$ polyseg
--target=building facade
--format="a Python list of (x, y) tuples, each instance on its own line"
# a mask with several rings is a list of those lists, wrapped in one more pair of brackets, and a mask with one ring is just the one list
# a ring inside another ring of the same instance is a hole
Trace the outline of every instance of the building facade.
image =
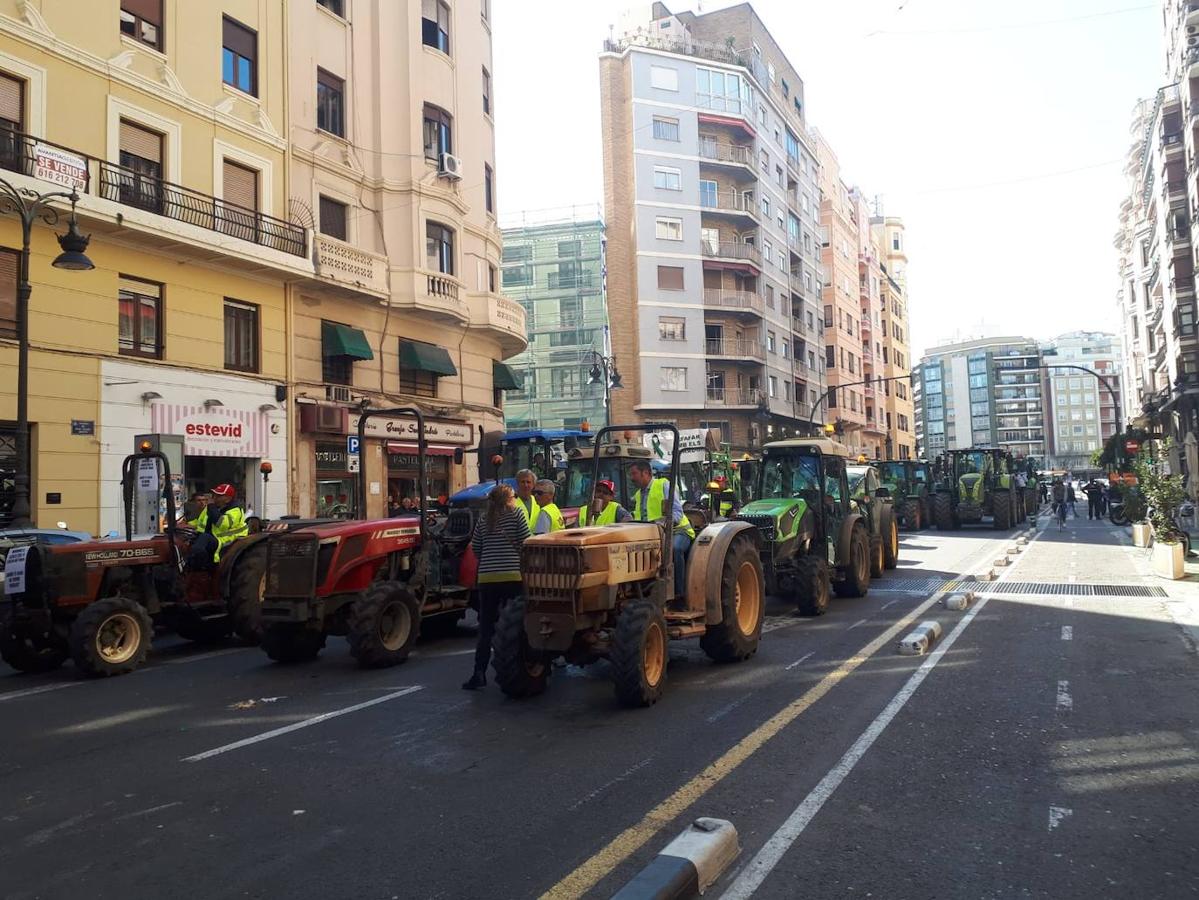
[(1045, 456), (1044, 396), (1041, 354), (1035, 341), (1021, 337), (996, 337), (934, 347), (923, 356), (919, 370), (921, 385), (917, 415), (923, 418), (924, 452), (930, 460), (947, 450), (974, 447), (1002, 447), (1018, 458), (1034, 457), (1039, 460)]
[(654, 3), (648, 17), (625, 17), (600, 57), (605, 193), (608, 233), (608, 309), (613, 323), (611, 349), (619, 363), (625, 389), (612, 393), (613, 420), (670, 420), (682, 427), (713, 427), (735, 447), (751, 447), (773, 438), (808, 432), (822, 424), (824, 388), (820, 306), (819, 180), (815, 148), (806, 123), (802, 80), (748, 4), (702, 15), (673, 14), (661, 3)]
[[(101, 4), (35, 4), (0, 0), (1, 178), (19, 190), (77, 190), (80, 227), (91, 234), (90, 273), (54, 270), (54, 230), (39, 223), (31, 235), (30, 404), (34, 519), (94, 531), (120, 526), (119, 466), (139, 433), (182, 435), (187, 491), (230, 481), (257, 514), (312, 513), (354, 504), (344, 451), (357, 408), (420, 403), (437, 422), (442, 445), (473, 442), (474, 424), (500, 428), (504, 358), (525, 347), (524, 310), (499, 296), (500, 233), (494, 223), (495, 183), (491, 130), (490, 34), (478, 13), (434, 4), (437, 21), (423, 21), (421, 2), (388, 4), (376, 23), (370, 4), (263, 4), (249, 0), (194, 5), (172, 0), (130, 0)], [(10, 491), (16, 402), (15, 282), (20, 230), (14, 216), (0, 216), (0, 478)], [(369, 481), (368, 514), (380, 513), (392, 482), (385, 455), (404, 456), (404, 423), (397, 423), (364, 454)], [(353, 61), (372, 57), (385, 62), (354, 72)], [(343, 459), (322, 469), (322, 455), (340, 449)], [(467, 473), (446, 471), (446, 481), (464, 482)], [(274, 469), (268, 482), (258, 472), (268, 461)], [(425, 341), (437, 354), (404, 346)]]
[(1047, 370), (1048, 397), (1046, 426), (1048, 463), (1055, 468), (1075, 470), (1091, 467), (1091, 457), (1117, 430), (1117, 410), (1122, 402), (1120, 383), (1123, 368), (1116, 336), (1108, 333), (1078, 331), (1064, 334), (1041, 346), (1045, 366), (1064, 363), (1094, 371), (1105, 378), (1100, 379), (1075, 369), (1053, 368)]
[(880, 257), (880, 305), (881, 317), (878, 324), (882, 340), (876, 340), (876, 354), (881, 353), (881, 373), (886, 379), (880, 387), (889, 444), (884, 454), (888, 458), (917, 458), (917, 440), (911, 363), (908, 309), (906, 237), (903, 220), (897, 217), (878, 216), (870, 218), (870, 226)]
[(519, 378), (520, 387), (508, 394), (505, 409), (506, 427), (512, 429), (578, 428), (584, 421), (597, 427), (606, 424), (605, 393), (603, 381), (590, 378), (598, 357), (607, 355), (608, 320), (605, 285), (605, 228), (599, 210), (574, 210), (520, 217), (520, 223), (503, 229), (502, 289), (506, 297), (521, 304), (525, 311), (529, 340), (528, 350), (507, 361)]

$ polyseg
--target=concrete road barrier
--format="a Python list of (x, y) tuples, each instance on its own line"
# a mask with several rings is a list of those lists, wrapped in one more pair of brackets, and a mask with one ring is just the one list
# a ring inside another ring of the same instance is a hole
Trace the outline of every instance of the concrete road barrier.
[(902, 655), (922, 655), (927, 652), (943, 632), (940, 623), (934, 620), (926, 620), (918, 625), (898, 643), (898, 652)]
[(966, 592), (948, 595), (942, 599), (942, 603), (943, 607), (949, 610), (960, 611), (967, 609), (976, 599), (976, 594), (972, 591), (966, 591)]
[(699, 896), (715, 881), (737, 856), (740, 850), (737, 832), (731, 821), (713, 818), (697, 818), (686, 830), (667, 845), (649, 864), (613, 896), (611, 900), (673, 900)]
[(978, 578), (979, 580), (987, 582), (994, 581), (996, 577), (994, 570), (989, 570), (986, 572), (981, 574)]
[(1006, 556), (994, 559), (993, 565), (996, 567), (1006, 567), (1010, 562), (1008, 558)]

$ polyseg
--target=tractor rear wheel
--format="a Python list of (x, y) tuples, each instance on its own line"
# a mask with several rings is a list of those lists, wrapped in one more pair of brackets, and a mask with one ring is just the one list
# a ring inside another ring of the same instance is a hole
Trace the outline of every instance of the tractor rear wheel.
[(496, 625), (493, 641), (493, 665), (497, 684), (505, 695), (518, 699), (539, 695), (545, 691), (551, 666), (549, 661), (543, 655), (533, 652), (529, 646), (525, 626), (526, 601), (522, 596), (511, 600), (503, 607)]
[(796, 597), (798, 613), (807, 616), (820, 616), (827, 612), (830, 600), (831, 582), (828, 564), (820, 556), (810, 555), (797, 560), (795, 580), (797, 586)]
[(850, 557), (842, 579), (834, 586), (839, 597), (866, 597), (870, 582), (870, 543), (865, 529), (859, 524), (853, 527), (850, 542)]
[(261, 605), (265, 590), (267, 554), (265, 542), (242, 553), (238, 560), (230, 581), (230, 592), (227, 603), (234, 633), (242, 640), (251, 645), (256, 645), (262, 640)]
[(952, 502), (951, 497), (946, 493), (938, 493), (933, 496), (932, 503), (933, 520), (937, 529), (945, 531), (954, 529), (955, 525)]
[(0, 659), (18, 671), (26, 673), (37, 673), (46, 672), (59, 668), (69, 655), (68, 647), (55, 635), (21, 635), (15, 632), (8, 618), (3, 618), (0, 622)]
[(920, 531), (924, 527), (923, 506), (923, 501), (920, 499), (909, 501), (905, 525), (912, 531)]
[(899, 540), (898, 528), (893, 514), (883, 517), (883, 553), (884, 569), (894, 570), (898, 564)]
[(619, 615), (610, 653), (610, 659), (616, 695), (621, 704), (632, 707), (646, 707), (654, 704), (660, 698), (666, 678), (668, 655), (668, 637), (665, 619), (660, 608), (652, 601), (639, 600), (627, 604)]
[(869, 539), (870, 553), (870, 572), (871, 578), (877, 578), (883, 575), (885, 568), (884, 540), (882, 534), (877, 535), (871, 535)]
[(725, 556), (722, 567), (720, 594), (722, 622), (709, 626), (700, 640), (700, 647), (715, 662), (734, 662), (748, 659), (757, 651), (764, 617), (764, 580), (759, 553), (750, 540), (741, 537), (733, 542)]
[(995, 530), (1006, 530), (1010, 528), (1012, 523), (1012, 495), (1008, 492), (996, 492), (993, 496), (992, 502), (993, 516), (993, 526)]
[(278, 624), (263, 629), (260, 642), (263, 650), (273, 661), (284, 663), (295, 663), (311, 661), (316, 658), (325, 643), (324, 635), (317, 631), (297, 624)]
[(77, 667), (89, 676), (104, 677), (129, 673), (137, 669), (145, 660), (153, 637), (153, 623), (146, 609), (133, 599), (117, 596), (91, 603), (77, 616), (70, 632), (70, 653)]
[(372, 584), (352, 606), (349, 614), (347, 639), (350, 645), (351, 654), (363, 668), (379, 668), (392, 666), (403, 662), (408, 658), (419, 630), (420, 606), (409, 587), (397, 582), (385, 581)]

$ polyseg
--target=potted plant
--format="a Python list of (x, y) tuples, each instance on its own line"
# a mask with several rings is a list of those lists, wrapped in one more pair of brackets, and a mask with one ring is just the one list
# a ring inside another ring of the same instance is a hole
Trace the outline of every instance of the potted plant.
[[(1184, 575), (1184, 546), (1173, 518), (1173, 512), (1185, 497), (1182, 475), (1166, 475), (1159, 470), (1163, 464), (1143, 454), (1136, 462), (1135, 467), (1139, 485), (1139, 490), (1149, 507), (1147, 514), (1153, 537), (1151, 568), (1155, 575), (1171, 579), (1181, 579)], [(1168, 440), (1163, 447), (1163, 454), (1169, 451)]]

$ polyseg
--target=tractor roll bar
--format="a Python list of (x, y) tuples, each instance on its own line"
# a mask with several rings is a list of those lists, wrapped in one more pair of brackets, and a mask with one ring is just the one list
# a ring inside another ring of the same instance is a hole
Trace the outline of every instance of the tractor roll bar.
[(126, 541), (133, 540), (133, 498), (136, 481), (136, 464), (144, 459), (154, 459), (161, 463), (163, 483), (162, 491), (166, 497), (167, 513), (165, 525), (165, 532), (172, 541), (176, 532), (177, 513), (168, 458), (161, 451), (146, 449), (126, 457), (122, 466), (122, 490), (125, 509), (125, 523)]
[[(426, 533), (426, 444), (423, 413), (414, 407), (395, 408), (363, 411), (359, 416), (358, 428), (359, 450), (361, 455), (365, 446), (365, 430), (368, 419), (375, 417), (394, 417), (409, 416), (415, 418), (417, 426), (418, 470), (418, 485), (421, 546), (425, 546)], [(358, 497), (356, 517), (363, 520), (367, 519), (366, 512), (367, 480), (365, 460), (360, 459), (358, 478)]]

